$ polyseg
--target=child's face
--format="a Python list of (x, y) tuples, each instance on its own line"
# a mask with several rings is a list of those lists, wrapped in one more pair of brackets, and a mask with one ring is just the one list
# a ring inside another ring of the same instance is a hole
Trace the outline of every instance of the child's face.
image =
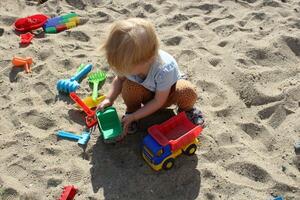
[(133, 67), (131, 73), (133, 75), (139, 75), (145, 73), (146, 72), (145, 68), (146, 70), (146, 66), (143, 62), (143, 64), (139, 64)]
[(149, 71), (151, 65), (153, 61), (153, 58), (150, 59), (146, 62), (141, 63), (136, 65), (132, 68), (131, 74), (134, 75), (147, 75)]

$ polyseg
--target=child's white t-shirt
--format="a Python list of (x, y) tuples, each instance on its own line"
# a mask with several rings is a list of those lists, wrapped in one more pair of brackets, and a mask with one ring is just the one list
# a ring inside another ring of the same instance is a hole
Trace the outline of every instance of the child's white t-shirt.
[(155, 59), (155, 60), (151, 66), (148, 74), (146, 78), (144, 79), (143, 79), (137, 75), (129, 75), (125, 77), (130, 80), (140, 84), (146, 88), (153, 92), (158, 91), (162, 91), (170, 89), (174, 83), (175, 84), (181, 77), (181, 74), (179, 70), (178, 65), (176, 61), (171, 55), (166, 52), (162, 50), (159, 50), (157, 59)]

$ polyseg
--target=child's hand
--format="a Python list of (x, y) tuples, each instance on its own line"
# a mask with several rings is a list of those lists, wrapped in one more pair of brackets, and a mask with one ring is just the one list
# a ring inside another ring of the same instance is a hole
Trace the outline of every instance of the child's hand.
[(122, 132), (123, 137), (127, 135), (128, 131), (128, 128), (131, 123), (131, 122), (135, 121), (135, 119), (134, 114), (128, 114), (124, 116), (121, 121), (123, 125), (123, 134)]
[(112, 103), (111, 100), (109, 98), (105, 98), (97, 107), (96, 110), (104, 111), (103, 110), (103, 109), (109, 106), (112, 106), (113, 105), (113, 101)]

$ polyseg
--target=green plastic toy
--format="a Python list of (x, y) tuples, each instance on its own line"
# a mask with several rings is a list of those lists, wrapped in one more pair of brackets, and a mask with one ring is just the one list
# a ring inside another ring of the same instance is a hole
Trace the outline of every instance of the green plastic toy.
[(82, 70), (85, 66), (85, 64), (81, 64), (77, 69), (76, 73), (77, 73)]
[(123, 131), (122, 126), (117, 113), (116, 109), (113, 107), (108, 107), (103, 110), (105, 111), (97, 111), (96, 116), (97, 116), (99, 129), (103, 136), (104, 141), (109, 143), (111, 142), (115, 142), (117, 138), (121, 135)]
[(92, 97), (94, 101), (97, 99), (98, 95), (98, 90), (102, 87), (105, 82), (106, 78), (106, 73), (101, 71), (96, 71), (98, 72), (94, 72), (89, 75), (88, 79), (89, 83), (93, 84), (93, 90)]

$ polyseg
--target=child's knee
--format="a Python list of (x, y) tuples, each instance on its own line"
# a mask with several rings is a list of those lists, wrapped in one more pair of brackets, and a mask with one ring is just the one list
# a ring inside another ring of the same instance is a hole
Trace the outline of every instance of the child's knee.
[(150, 96), (148, 95), (152, 93), (146, 89), (146, 88), (139, 84), (134, 82), (127, 79), (125, 80), (124, 81), (122, 87), (122, 91), (121, 91), (123, 99), (126, 101), (127, 99), (131, 101), (137, 101), (141, 102), (146, 98), (144, 97)]
[(194, 85), (190, 82), (186, 80), (179, 80), (176, 85), (176, 89), (179, 94), (184, 98), (191, 101), (196, 101), (198, 97), (196, 90), (196, 89), (195, 85)]
[(184, 80), (179, 80), (176, 85), (177, 100), (177, 104), (180, 110), (189, 110), (193, 108), (196, 101), (198, 97), (196, 90), (196, 88), (191, 82)]
[(133, 96), (131, 95), (136, 94), (140, 93), (141, 89), (140, 86), (141, 88), (141, 86), (134, 82), (127, 79), (125, 79), (122, 86), (122, 91), (121, 89), (122, 96)]

